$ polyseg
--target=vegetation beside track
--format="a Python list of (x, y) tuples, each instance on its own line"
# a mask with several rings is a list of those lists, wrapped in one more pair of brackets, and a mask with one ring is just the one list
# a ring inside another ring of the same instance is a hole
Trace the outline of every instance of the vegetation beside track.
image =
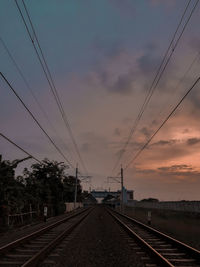
[[(22, 219), (16, 214), (28, 214), (23, 220), (24, 223), (35, 218), (42, 218), (43, 214), (44, 206), (48, 206), (48, 216), (53, 216), (61, 214), (65, 211), (65, 202), (73, 202), (74, 200), (75, 176), (69, 176), (65, 171), (69, 168), (63, 162), (51, 161), (47, 159), (43, 160), (42, 162), (31, 165), (30, 169), (25, 168), (22, 173), (22, 175), (16, 176), (15, 173), (15, 169), (21, 160), (11, 161), (0, 159), (0, 211), (1, 215), (0, 222), (0, 227), (3, 228), (7, 225), (13, 226), (11, 225), (14, 224), (14, 219)], [(77, 201), (81, 200), (82, 190), (79, 179), (77, 182)], [(10, 224), (8, 223), (8, 219), (10, 219)]]

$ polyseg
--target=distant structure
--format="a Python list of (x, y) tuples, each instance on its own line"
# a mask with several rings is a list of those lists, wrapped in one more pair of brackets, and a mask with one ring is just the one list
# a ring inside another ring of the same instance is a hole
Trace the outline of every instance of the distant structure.
[(85, 207), (97, 204), (97, 200), (96, 199), (92, 194), (87, 192), (88, 191), (84, 191), (83, 194), (83, 198), (82, 202), (84, 207)]
[[(121, 196), (121, 190), (115, 191), (106, 191), (108, 190), (100, 191), (93, 190), (92, 189), (91, 194), (95, 199), (100, 198), (104, 199), (105, 198), (109, 196), (113, 196), (115, 198), (119, 198), (120, 200)], [(134, 199), (134, 191), (132, 190), (128, 190), (124, 188), (124, 203), (128, 203), (129, 201), (133, 201)]]

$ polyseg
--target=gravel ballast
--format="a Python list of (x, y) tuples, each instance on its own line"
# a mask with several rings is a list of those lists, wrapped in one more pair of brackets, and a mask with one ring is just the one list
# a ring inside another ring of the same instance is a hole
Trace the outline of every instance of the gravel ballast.
[(127, 241), (125, 233), (115, 221), (102, 206), (97, 206), (81, 225), (78, 230), (76, 234), (69, 242), (66, 248), (62, 253), (58, 266), (63, 266), (72, 267), (74, 266), (79, 267), (87, 266), (85, 267), (108, 266), (124, 266), (122, 267), (131, 266), (144, 266), (140, 259), (136, 254), (134, 250)]
[[(0, 233), (0, 247), (1, 247), (26, 235), (28, 235), (36, 231), (53, 223), (60, 219), (62, 219), (74, 213), (72, 212), (68, 213), (66, 213), (62, 215), (49, 218), (48, 220), (47, 218), (47, 222), (38, 222), (32, 225), (27, 225), (19, 228), (13, 229), (9, 231), (3, 232), (5, 233)], [(80, 211), (79, 209), (78, 211)]]

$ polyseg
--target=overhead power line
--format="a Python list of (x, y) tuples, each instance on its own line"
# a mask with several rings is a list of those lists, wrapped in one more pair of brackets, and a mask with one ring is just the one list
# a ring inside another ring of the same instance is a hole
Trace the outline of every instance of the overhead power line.
[(161, 129), (170, 118), (177, 109), (181, 104), (187, 96), (199, 82), (200, 80), (200, 76), (199, 76), (188, 90), (177, 104), (172, 110), (169, 114), (164, 120), (158, 128), (148, 140), (136, 154), (129, 162), (124, 169), (126, 170), (130, 165), (134, 161), (135, 161), (142, 152), (149, 144), (155, 136)]
[[(34, 27), (29, 13), (24, 1), (22, 0), (23, 5), (31, 27), (33, 34), (33, 38), (32, 36), (21, 9), (17, 1), (18, 0), (15, 0), (16, 5), (20, 14), (28, 34), (35, 51), (38, 59), (41, 65), (46, 78), (49, 85), (54, 98), (61, 114), (61, 116), (68, 131), (73, 144), (76, 152), (85, 172), (88, 173), (88, 172), (81, 156), (79, 149), (72, 131), (68, 120), (61, 101), (56, 87), (49, 68), (40, 44)], [(35, 40), (36, 41), (39, 51), (39, 53), (35, 44)]]
[(64, 144), (67, 150), (69, 150), (67, 146), (63, 140), (60, 136), (52, 123), (49, 118), (46, 112), (38, 100), (35, 94), (24, 75), (21, 69), (17, 63), (13, 56), (9, 50), (8, 47), (3, 39), (0, 36), (0, 40), (4, 48), (18, 72), (25, 84), (27, 89), (29, 90), (36, 103), (43, 114), (45, 118), (51, 127), (54, 132), (57, 137), (58, 135), (59, 140)]
[(13, 141), (9, 138), (7, 137), (2, 133), (0, 133), (0, 136), (4, 138), (6, 140), (13, 145), (26, 154), (35, 160), (40, 163), (43, 163), (41, 161), (31, 154), (24, 149), (18, 145)]
[[(197, 52), (190, 64), (184, 73), (184, 74), (181, 78), (176, 85), (173, 90), (173, 93), (168, 97), (168, 101), (166, 102), (170, 101), (170, 99), (174, 98), (175, 93), (179, 90), (178, 89), (185, 79), (188, 74), (191, 70), (195, 63), (199, 60), (200, 56), (200, 51), (198, 52)], [(162, 107), (159, 112), (158, 111), (159, 115), (165, 111), (165, 107), (164, 110)]]
[(30, 110), (26, 105), (19, 95), (17, 93), (13, 87), (11, 85), (4, 75), (0, 71), (0, 75), (2, 78), (6, 83), (8, 85), (10, 89), (15, 95), (19, 101), (23, 106), (32, 118), (48, 139), (50, 142), (55, 148), (59, 153), (72, 168), (74, 169), (74, 167), (71, 163), (66, 157), (60, 149), (54, 142), (47, 132), (44, 129), (40, 123), (33, 114)]
[[(126, 151), (128, 145), (137, 127), (150, 100), (168, 64), (180, 40), (196, 8), (198, 3), (199, 3), (199, 0), (196, 1), (179, 35), (176, 40), (176, 36), (180, 28), (186, 14), (191, 2), (191, 0), (189, 0), (185, 8), (177, 27), (174, 33), (171, 41), (158, 68), (158, 69), (149, 89), (144, 101), (141, 107), (137, 117), (134, 123), (127, 140), (124, 145), (120, 153), (116, 163), (112, 171), (112, 174), (119, 164), (123, 156)], [(173, 44), (174, 42), (175, 40), (175, 44)]]

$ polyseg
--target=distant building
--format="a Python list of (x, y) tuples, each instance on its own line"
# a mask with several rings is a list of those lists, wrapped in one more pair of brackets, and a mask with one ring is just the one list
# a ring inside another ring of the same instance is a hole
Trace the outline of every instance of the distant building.
[[(97, 191), (93, 190), (92, 189), (91, 194), (94, 198), (99, 198), (103, 199), (107, 197), (109, 195), (114, 196), (112, 197), (117, 198), (121, 199), (121, 190), (115, 191), (106, 191), (108, 190), (101, 191)], [(124, 203), (127, 203), (127, 201), (130, 201), (134, 199), (134, 191), (132, 190), (128, 190), (124, 188), (124, 194), (123, 199), (124, 197)]]
[(82, 202), (84, 207), (96, 204), (97, 202), (96, 198), (90, 193), (84, 192), (84, 194)]

